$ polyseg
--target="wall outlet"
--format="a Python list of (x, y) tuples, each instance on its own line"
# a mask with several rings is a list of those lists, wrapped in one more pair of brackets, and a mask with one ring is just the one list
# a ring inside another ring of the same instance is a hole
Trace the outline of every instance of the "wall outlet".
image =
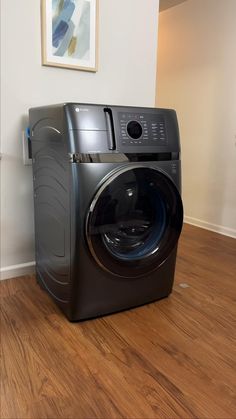
[(23, 132), (22, 130), (22, 134), (23, 150), (23, 161), (24, 165), (32, 165), (32, 153), (31, 142), (28, 137), (27, 131), (25, 129)]

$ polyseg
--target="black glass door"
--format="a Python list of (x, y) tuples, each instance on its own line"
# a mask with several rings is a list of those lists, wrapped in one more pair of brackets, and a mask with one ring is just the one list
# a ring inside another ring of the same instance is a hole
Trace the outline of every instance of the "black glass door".
[(183, 220), (183, 210), (181, 198), (177, 189), (171, 180), (160, 171), (145, 167), (136, 167), (131, 169), (124, 169), (109, 178), (99, 190), (91, 204), (86, 226), (86, 235), (89, 248), (96, 261), (106, 270), (122, 277), (137, 277), (156, 269), (166, 259), (177, 243), (181, 231)]

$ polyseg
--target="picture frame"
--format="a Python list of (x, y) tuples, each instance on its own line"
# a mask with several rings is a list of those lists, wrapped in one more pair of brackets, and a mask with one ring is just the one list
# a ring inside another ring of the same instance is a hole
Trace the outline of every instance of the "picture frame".
[(94, 72), (98, 71), (98, 14), (99, 0), (41, 0), (41, 23), (42, 45), (42, 65)]

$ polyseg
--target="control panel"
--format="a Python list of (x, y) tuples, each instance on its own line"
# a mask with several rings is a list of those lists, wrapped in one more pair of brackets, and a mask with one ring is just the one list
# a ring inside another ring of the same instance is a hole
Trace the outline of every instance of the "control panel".
[(164, 116), (155, 114), (138, 113), (118, 112), (119, 126), (119, 134), (120, 140), (123, 145), (138, 145), (142, 146), (167, 145), (168, 141), (167, 136)]

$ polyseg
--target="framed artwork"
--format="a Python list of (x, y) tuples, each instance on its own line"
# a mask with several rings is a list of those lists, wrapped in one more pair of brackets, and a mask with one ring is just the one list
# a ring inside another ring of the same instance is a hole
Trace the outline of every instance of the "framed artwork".
[(52, 66), (82, 70), (89, 71), (97, 71), (98, 28), (98, 0), (41, 0), (42, 24), (42, 64), (48, 66)]

